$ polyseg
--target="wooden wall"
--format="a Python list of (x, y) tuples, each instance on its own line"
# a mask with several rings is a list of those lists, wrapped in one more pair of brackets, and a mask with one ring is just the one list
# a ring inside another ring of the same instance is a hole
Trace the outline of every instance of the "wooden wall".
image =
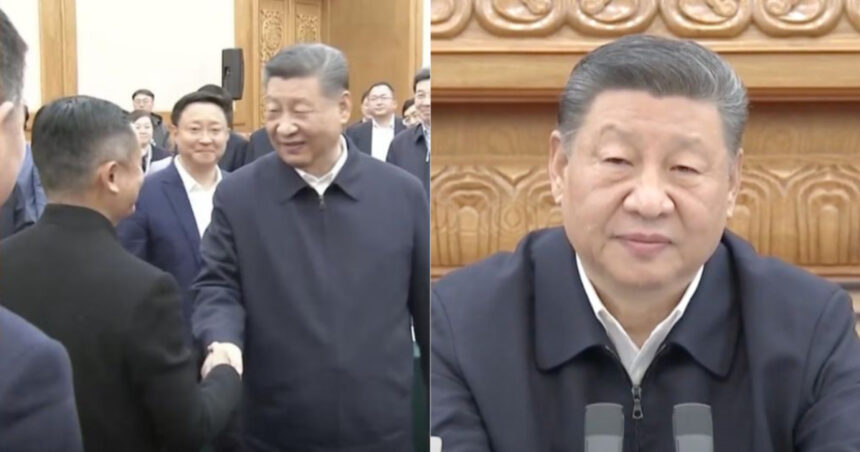
[(302, 42), (324, 42), (339, 48), (345, 53), (350, 65), (350, 87), (354, 100), (354, 115), (356, 119), (360, 113), (358, 102), (363, 91), (370, 83), (380, 80), (390, 81), (395, 87), (399, 102), (411, 95), (411, 79), (420, 61), (421, 37), (421, 0), (235, 0), (236, 46), (244, 49), (245, 63), (245, 90), (243, 99), (235, 104), (234, 127), (239, 132), (251, 132), (262, 125), (262, 69), (268, 59), (284, 46)]
[(405, 99), (412, 97), (412, 79), (421, 62), (421, 25), (422, 0), (331, 0), (331, 44), (344, 52), (348, 59), (350, 67), (350, 87), (353, 99), (353, 120), (360, 119), (360, 97), (370, 84), (379, 81), (387, 81), (394, 86), (396, 98), (400, 106)]
[(561, 223), (559, 213), (551, 197), (546, 170), (549, 133), (555, 125), (558, 96), (574, 64), (589, 50), (620, 35), (637, 32), (696, 39), (725, 56), (746, 82), (752, 99), (750, 120), (743, 143), (746, 155), (742, 193), (730, 227), (750, 240), (760, 252), (782, 258), (851, 287), (860, 287), (860, 69), (860, 0), (568, 0), (433, 0), (431, 21), (434, 112), (434, 153), (432, 163), (432, 257), (434, 277), (500, 250), (510, 250), (527, 230)]

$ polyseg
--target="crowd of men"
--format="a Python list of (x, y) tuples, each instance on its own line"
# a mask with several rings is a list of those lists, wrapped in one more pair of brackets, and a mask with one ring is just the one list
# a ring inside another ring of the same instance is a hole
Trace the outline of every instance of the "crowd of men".
[(34, 115), (31, 146), (25, 144), (22, 90), (26, 46), (5, 13), (0, 13), (0, 199), (13, 206), (38, 203), (25, 183), (16, 183), (23, 160), (30, 155), (44, 205), (0, 244), (0, 451), (195, 451), (204, 449), (261, 451), (407, 451), (413, 448), (413, 340), (420, 348), (422, 381), (429, 382), (429, 224), (430, 72), (417, 72), (408, 127), (395, 113), (397, 106), (392, 85), (380, 82), (367, 89), (367, 117), (347, 128), (352, 105), (346, 59), (338, 49), (322, 44), (300, 44), (282, 49), (264, 65), (265, 125), (247, 139), (232, 131), (232, 99), (220, 86), (207, 85), (182, 97), (172, 108), (169, 124), (152, 112), (155, 94), (143, 88), (132, 94), (132, 112), (97, 97), (73, 96), (50, 101)]

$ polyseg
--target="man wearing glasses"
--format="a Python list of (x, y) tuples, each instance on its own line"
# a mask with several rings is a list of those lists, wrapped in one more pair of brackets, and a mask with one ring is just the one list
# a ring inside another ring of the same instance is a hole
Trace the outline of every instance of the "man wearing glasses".
[(387, 156), (389, 147), (393, 139), (398, 133), (406, 128), (401, 119), (394, 115), (397, 108), (393, 87), (388, 82), (378, 82), (370, 86), (367, 98), (371, 120), (351, 126), (345, 132), (346, 137), (353, 141), (361, 151), (367, 153), (384, 162)]

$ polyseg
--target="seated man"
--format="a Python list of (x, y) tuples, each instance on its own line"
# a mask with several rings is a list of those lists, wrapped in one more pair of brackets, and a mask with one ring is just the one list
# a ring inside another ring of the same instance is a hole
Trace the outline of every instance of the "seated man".
[(759, 257), (748, 243), (725, 229), (740, 187), (742, 157), (741, 138), (747, 115), (747, 96), (741, 80), (719, 56), (697, 43), (645, 36), (628, 36), (594, 50), (576, 65), (561, 96), (558, 125), (550, 137), (549, 172), (552, 192), (562, 211), (563, 227), (529, 233), (513, 253), (501, 253), (443, 278), (433, 289), (432, 326), (432, 435), (441, 437), (446, 452), (583, 450), (586, 407), (601, 402), (618, 406), (618, 427), (599, 432), (618, 439), (625, 451), (663, 452), (675, 450), (675, 436), (693, 417), (672, 423), (679, 404), (705, 404), (695, 422), (703, 440), (710, 429), (714, 451), (860, 451), (860, 351), (850, 299), (840, 287), (781, 262)]
[(0, 244), (0, 297), (9, 308), (67, 347), (74, 371), (74, 386), (85, 451), (195, 451), (219, 432), (239, 400), (242, 382), (225, 354), (210, 355), (203, 367), (209, 372), (198, 386), (198, 367), (184, 338), (180, 297), (172, 277), (127, 253), (118, 242), (113, 226), (132, 212), (142, 180), (141, 151), (129, 122), (118, 106), (96, 98), (80, 96), (59, 99), (43, 107), (35, 117), (33, 132), (33, 152), (49, 202), (38, 223)]

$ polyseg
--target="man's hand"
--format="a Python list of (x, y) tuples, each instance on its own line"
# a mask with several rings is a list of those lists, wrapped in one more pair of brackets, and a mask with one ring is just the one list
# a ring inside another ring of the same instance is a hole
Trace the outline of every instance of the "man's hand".
[(225, 364), (232, 365), (241, 378), (243, 371), (242, 351), (235, 344), (229, 343), (213, 342), (207, 347), (208, 353), (201, 370), (201, 377), (205, 378), (212, 369), (218, 365)]

